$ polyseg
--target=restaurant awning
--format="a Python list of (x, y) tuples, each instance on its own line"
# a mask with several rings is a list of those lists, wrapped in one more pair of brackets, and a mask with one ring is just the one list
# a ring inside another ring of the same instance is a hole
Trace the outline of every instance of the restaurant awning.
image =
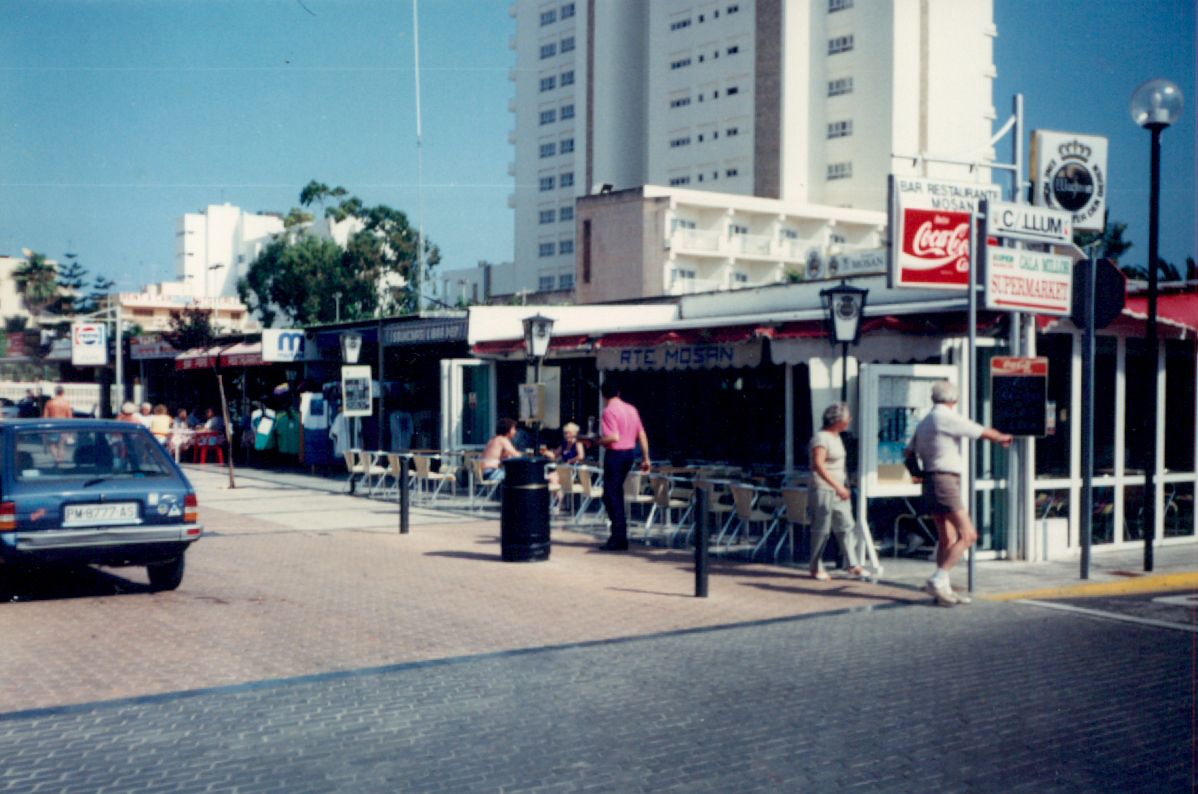
[(221, 345), (207, 348), (194, 348), (182, 353), (175, 358), (175, 370), (182, 371), (204, 369), (210, 369), (215, 367), (221, 350)]
[(245, 342), (239, 342), (223, 350), (219, 356), (219, 362), (222, 367), (249, 366), (260, 366), (266, 364), (262, 356), (262, 344), (260, 341), (251, 343)]
[[(1158, 294), (1157, 307), (1158, 324), (1170, 326), (1181, 331), (1183, 336), (1198, 334), (1198, 292), (1188, 292), (1189, 293)], [(1126, 296), (1123, 315), (1138, 320), (1147, 321), (1148, 311), (1148, 299), (1146, 295), (1138, 294)]]
[[(515, 339), (493, 340), (477, 342), (473, 345), (472, 352), (477, 355), (506, 355), (524, 352), (525, 348), (524, 339)], [(591, 337), (587, 335), (552, 336), (550, 343), (549, 350), (563, 352), (586, 350), (590, 349), (592, 342)]]
[(757, 367), (761, 362), (762, 346), (758, 327), (753, 325), (694, 328), (607, 334), (596, 342), (596, 365), (602, 370), (646, 371), (651, 370), (683, 370)]

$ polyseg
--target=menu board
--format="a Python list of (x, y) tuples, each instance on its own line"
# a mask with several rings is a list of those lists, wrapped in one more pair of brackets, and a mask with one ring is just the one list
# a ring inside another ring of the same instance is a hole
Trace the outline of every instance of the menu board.
[(371, 369), (369, 365), (348, 365), (342, 367), (342, 394), (343, 412), (345, 416), (350, 417), (370, 416), (372, 412), (372, 390)]

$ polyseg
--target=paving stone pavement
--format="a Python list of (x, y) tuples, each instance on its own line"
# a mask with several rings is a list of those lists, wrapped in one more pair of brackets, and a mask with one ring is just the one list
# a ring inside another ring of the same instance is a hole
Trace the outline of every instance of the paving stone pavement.
[(1111, 624), (1016, 604), (978, 604), (966, 610), (905, 606), (441, 660), (126, 701), (0, 715), (0, 791), (470, 792), (475, 791), (1026, 791), (1193, 791), (1193, 638), (1177, 632)]

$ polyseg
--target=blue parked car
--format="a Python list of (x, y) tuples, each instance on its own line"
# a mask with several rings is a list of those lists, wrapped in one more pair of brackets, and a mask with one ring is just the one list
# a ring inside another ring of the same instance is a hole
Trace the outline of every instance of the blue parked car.
[(0, 419), (0, 579), (8, 568), (88, 564), (110, 566), (145, 565), (152, 590), (174, 590), (182, 582), (186, 549), (202, 535), (195, 490), (162, 446), (143, 426), (134, 423), (89, 419)]

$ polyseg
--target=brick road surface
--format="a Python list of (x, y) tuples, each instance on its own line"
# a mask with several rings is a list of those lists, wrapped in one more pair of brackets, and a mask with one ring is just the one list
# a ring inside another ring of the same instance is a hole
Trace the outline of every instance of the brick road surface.
[[(708, 599), (694, 599), (692, 558), (680, 551), (640, 550), (624, 556), (599, 553), (591, 536), (556, 531), (550, 562), (516, 564), (499, 562), (498, 522), (436, 517), (403, 537), (397, 533), (394, 509), (346, 496), (315, 497), (285, 490), (267, 491), (247, 509), (259, 512), (297, 508), (312, 531), (208, 506), (201, 509), (208, 534), (190, 550), (183, 587), (172, 593), (148, 594), (142, 568), (32, 584), (17, 602), (0, 605), (0, 712), (492, 651), (634, 635), (924, 599), (909, 590), (853, 581), (815, 582), (796, 571), (761, 565), (715, 564)], [(330, 529), (339, 518), (371, 529)]]
[(475, 791), (861, 791), (1189, 792), (1194, 785), (1194, 655), (1192, 634), (1117, 624), (1016, 604), (986, 603), (948, 611), (917, 605), (443, 660), (121, 702), (0, 715), (0, 791), (470, 792)]

